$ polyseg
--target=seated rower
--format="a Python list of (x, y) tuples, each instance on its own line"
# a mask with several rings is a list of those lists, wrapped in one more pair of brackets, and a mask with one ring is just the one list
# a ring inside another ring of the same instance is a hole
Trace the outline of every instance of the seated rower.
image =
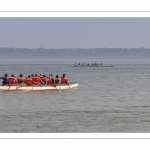
[(30, 75), (28, 75), (28, 77), (26, 79), (26, 84), (28, 85), (32, 85), (32, 79)]
[(65, 83), (68, 84), (68, 80), (65, 74), (63, 74), (63, 76), (61, 78), (61, 83)]
[(3, 85), (8, 84), (8, 74), (5, 74), (4, 77), (0, 77), (0, 79), (3, 79), (2, 84)]
[(22, 74), (20, 74), (18, 78), (17, 79), (17, 80), (19, 84), (24, 83), (24, 79), (25, 80)]
[(35, 77), (34, 76), (34, 74), (31, 74), (31, 78)]
[(38, 76), (40, 79), (43, 78), (43, 74), (41, 72)]
[(59, 84), (60, 83), (60, 79), (58, 75), (56, 75), (55, 82), (55, 84)]
[(54, 84), (54, 81), (53, 74), (51, 74), (46, 78), (48, 79), (47, 84)]
[(42, 79), (41, 77), (42, 84), (45, 83), (46, 84), (47, 83), (47, 79), (46, 75), (43, 75)]
[(16, 84), (17, 82), (16, 78), (14, 74), (12, 74), (10, 78), (8, 80), (9, 84)]
[(36, 84), (40, 84), (41, 80), (40, 81), (40, 77), (37, 76), (39, 75), (35, 74), (36, 75), (32, 77), (33, 83)]

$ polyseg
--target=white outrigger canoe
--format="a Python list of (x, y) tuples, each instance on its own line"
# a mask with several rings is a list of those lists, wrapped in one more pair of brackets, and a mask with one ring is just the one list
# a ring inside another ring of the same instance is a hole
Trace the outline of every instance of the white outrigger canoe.
[(43, 85), (33, 85), (35, 84), (27, 86), (26, 84), (10, 85), (11, 86), (7, 85), (4, 85), (0, 86), (0, 90), (9, 90), (7, 91), (12, 90), (30, 90), (28, 91), (37, 90), (64, 90), (78, 87), (78, 82), (74, 81), (75, 82), (69, 82), (69, 85), (65, 84), (59, 84)]

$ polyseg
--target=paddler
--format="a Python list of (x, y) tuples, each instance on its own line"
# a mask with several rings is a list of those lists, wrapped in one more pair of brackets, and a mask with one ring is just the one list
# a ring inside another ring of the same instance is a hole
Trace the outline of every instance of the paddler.
[(37, 76), (39, 75), (35, 74), (36, 75), (32, 77), (33, 83), (36, 84), (40, 84), (41, 79), (40, 81), (40, 77)]
[(34, 74), (31, 74), (31, 78), (35, 77), (34, 76)]
[(53, 74), (51, 74), (46, 78), (48, 79), (47, 84), (54, 84), (54, 79)]
[(17, 80), (19, 84), (24, 83), (25, 79), (24, 80), (23, 74), (20, 74), (18, 78), (17, 79)]
[(8, 84), (8, 74), (4, 74), (4, 77), (0, 77), (0, 79), (4, 80), (2, 81), (2, 85)]
[(26, 79), (26, 84), (28, 85), (32, 85), (32, 79), (30, 75), (28, 75), (28, 77)]
[(43, 74), (41, 72), (38, 76), (40, 79), (43, 78)]
[(46, 75), (43, 75), (42, 79), (41, 77), (42, 84), (45, 83), (46, 84), (47, 83), (47, 79)]
[(61, 78), (61, 83), (64, 83), (69, 84), (68, 81), (67, 76), (66, 78), (66, 74), (63, 74)]
[(56, 75), (55, 80), (55, 84), (59, 84), (60, 83), (60, 79), (58, 75)]
[(9, 84), (16, 84), (17, 81), (15, 75), (13, 73), (10, 78), (8, 80)]

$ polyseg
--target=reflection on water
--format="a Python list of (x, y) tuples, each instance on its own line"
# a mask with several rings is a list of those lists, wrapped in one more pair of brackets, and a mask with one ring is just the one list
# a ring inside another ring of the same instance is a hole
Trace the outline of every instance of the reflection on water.
[(112, 132), (150, 132), (149, 124), (150, 120), (149, 114), (150, 112), (150, 104), (149, 100), (150, 94), (149, 82), (150, 64), (130, 64), (129, 62), (125, 64), (111, 64), (115, 67), (101, 68), (91, 68), (93, 67), (82, 68), (70, 67), (72, 63), (61, 64), (51, 63), (42, 63), (38, 62), (37, 64), (16, 64), (6, 63), (0, 64), (0, 75), (3, 75), (6, 71), (9, 75), (14, 73), (18, 76), (22, 72), (25, 76), (34, 73), (43, 73), (47, 74), (52, 73), (55, 75), (59, 73), (60, 77), (64, 72), (71, 81), (79, 81), (79, 87), (74, 89), (66, 90), (35, 91), (0, 91), (0, 132), (19, 132), (23, 133), (30, 132), (45, 132), (49, 133), (54, 132), (82, 132), (80, 133), (89, 132), (105, 132), (103, 133)]

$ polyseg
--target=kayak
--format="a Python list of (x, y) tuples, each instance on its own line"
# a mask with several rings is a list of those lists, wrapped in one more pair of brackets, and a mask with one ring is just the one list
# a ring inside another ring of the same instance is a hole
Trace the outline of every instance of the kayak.
[(48, 84), (44, 85), (43, 84), (37, 85), (32, 84), (34, 85), (28, 85), (28, 86), (25, 84), (11, 85), (12, 86), (6, 85), (2, 85), (0, 86), (0, 90), (8, 90), (6, 91), (13, 90), (30, 90), (28, 91), (32, 90), (30, 91), (35, 90), (63, 90), (70, 89), (78, 87), (78, 82), (74, 81), (75, 82), (69, 82), (69, 85), (61, 83), (62, 84), (54, 84), (46, 85)]

